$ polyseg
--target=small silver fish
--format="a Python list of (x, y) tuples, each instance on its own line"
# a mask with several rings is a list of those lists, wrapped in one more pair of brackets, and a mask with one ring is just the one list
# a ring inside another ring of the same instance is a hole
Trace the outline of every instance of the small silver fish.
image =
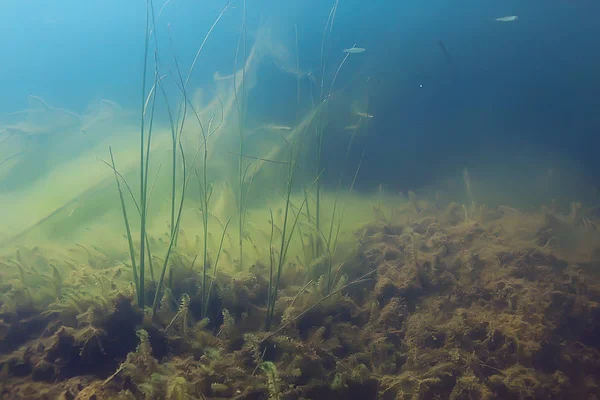
[(512, 22), (517, 20), (518, 18), (518, 16), (503, 16), (505, 17), (495, 18), (496, 21), (503, 22)]
[(358, 128), (358, 125), (356, 124), (354, 125), (349, 125), (345, 127), (344, 126), (344, 130), (354, 130)]
[(361, 112), (357, 111), (356, 114), (361, 117), (366, 118), (374, 118), (374, 116), (365, 112)]
[(246, 132), (248, 135), (253, 134), (257, 132), (265, 132), (263, 131), (278, 132), (281, 136), (282, 132), (288, 132), (292, 130), (291, 126), (284, 125), (270, 124), (265, 124), (253, 129)]
[(270, 130), (277, 131), (281, 130), (288, 131), (292, 129), (290, 126), (281, 125), (269, 124), (263, 127)]
[(343, 52), (353, 54), (357, 54), (365, 52), (366, 50), (365, 48), (355, 47), (353, 45), (353, 47), (346, 49), (343, 50)]

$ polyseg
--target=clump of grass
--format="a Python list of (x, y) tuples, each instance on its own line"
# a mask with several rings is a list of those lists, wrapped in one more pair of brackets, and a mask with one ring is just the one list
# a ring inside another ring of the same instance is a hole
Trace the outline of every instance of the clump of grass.
[[(274, 252), (273, 243), (275, 227), (273, 215), (271, 210), (269, 210), (271, 215), (271, 231), (269, 249), (270, 266), (269, 271), (269, 281), (267, 307), (267, 314), (265, 324), (265, 330), (269, 330), (273, 321), (275, 306), (279, 289), (281, 274), (285, 265), (288, 251), (298, 223), (299, 218), (302, 214), (302, 210), (307, 203), (311, 191), (316, 185), (320, 178), (320, 173), (315, 179), (309, 189), (305, 191), (304, 198), (295, 215), (290, 216), (292, 191), (295, 183), (296, 165), (298, 153), (297, 143), (292, 142), (288, 143), (289, 148), (288, 163), (288, 170), (286, 186), (286, 191), (284, 199), (285, 203), (283, 217), (283, 225), (281, 228), (281, 238), (278, 251), (277, 263), (274, 266)], [(328, 100), (328, 98), (319, 104), (299, 138), (301, 139), (312, 124)]]
[[(332, 279), (333, 258), (336, 250), (343, 217), (345, 210), (338, 211), (340, 191), (346, 174), (342, 171), (337, 187), (333, 205), (330, 211), (330, 224), (327, 232), (323, 226), (323, 215), (322, 188), (320, 180), (316, 182), (314, 216), (307, 212), (309, 226), (314, 224), (313, 233), (309, 238), (313, 253), (313, 260), (323, 260), (327, 262), (327, 279), (326, 292), (330, 292), (333, 284)], [(320, 73), (321, 77), (319, 94), (320, 99), (331, 98), (338, 77), (350, 54), (346, 53), (336, 69), (327, 92), (325, 88), (325, 75), (327, 64), (325, 49), (333, 29), (339, 0), (335, 0), (328, 17), (324, 30), (321, 43), (321, 62)], [(322, 155), (324, 142), (326, 134), (325, 130), (327, 113), (325, 109), (315, 124), (316, 143), (316, 173), (322, 174), (324, 170)], [(352, 133), (345, 155), (345, 165), (350, 158), (350, 152), (359, 128), (363, 120), (363, 116), (361, 116)], [(362, 155), (349, 190), (349, 194), (353, 190), (362, 162)]]
[[(152, 255), (150, 251), (147, 230), (148, 207), (150, 194), (149, 185), (150, 152), (156, 103), (156, 96), (158, 89), (163, 93), (170, 124), (172, 147), (170, 230), (166, 253), (157, 284), (152, 307), (152, 316), (157, 311), (170, 256), (177, 242), (184, 202), (191, 175), (188, 172), (185, 154), (181, 140), (189, 104), (193, 110), (187, 95), (186, 88), (199, 56), (214, 28), (229, 6), (228, 2), (209, 30), (196, 54), (185, 81), (183, 80), (176, 57), (174, 57), (179, 81), (178, 86), (182, 94), (177, 121), (175, 123), (162, 80), (169, 75), (161, 76), (159, 72), (159, 55), (153, 1), (147, 0), (144, 51), (144, 60), (142, 78), (142, 105), (140, 115), (140, 151), (139, 162), (140, 172), (139, 179), (140, 193), (137, 201), (129, 186), (116, 167), (112, 150), (110, 148), (111, 160), (110, 165), (114, 172), (126, 231), (138, 306), (143, 309), (145, 305), (145, 284), (146, 256), (151, 265)], [(139, 248), (137, 253), (134, 244), (130, 221), (122, 189), (121, 182), (125, 183), (138, 211), (140, 218), (140, 237)], [(154, 53), (154, 83), (148, 94), (146, 90), (151, 36), (153, 37)], [(180, 198), (177, 200), (178, 153), (179, 153), (181, 168), (181, 177)], [(202, 128), (204, 155), (204, 167), (206, 167), (206, 143), (208, 138)], [(206, 245), (204, 249), (205, 254), (204, 277), (203, 282), (206, 283), (207, 263)], [(200, 147), (192, 160), (191, 165), (195, 165)], [(149, 106), (150, 110), (148, 125), (146, 125), (146, 117)], [(203, 204), (207, 207), (209, 194)], [(200, 123), (199, 115), (194, 111)]]
[[(310, 190), (306, 193), (297, 213), (293, 217), (289, 215), (290, 213), (291, 198), (296, 169), (296, 163), (294, 159), (293, 148), (291, 146), (290, 153), (287, 184), (286, 187), (285, 204), (283, 218), (283, 225), (281, 229), (281, 238), (278, 251), (277, 263), (274, 270), (274, 250), (272, 244), (275, 224), (272, 212), (270, 209), (271, 222), (270, 253), (269, 284), (268, 290), (267, 313), (265, 324), (265, 330), (270, 330), (273, 319), (276, 301), (279, 288), (281, 275), (285, 264), (290, 244), (292, 240), (302, 210), (307, 201)], [(318, 176), (313, 185), (318, 180)]]
[[(142, 99), (140, 115), (140, 193), (139, 202), (135, 201), (135, 197), (131, 194), (138, 209), (140, 217), (140, 234), (139, 257), (139, 264), (136, 263), (136, 253), (134, 247), (132, 234), (126, 206), (122, 189), (119, 180), (124, 179), (120, 173), (118, 173), (115, 163), (112, 148), (109, 148), (111, 159), (111, 164), (117, 185), (126, 232), (127, 237), (138, 306), (143, 309), (145, 305), (145, 292), (144, 288), (145, 282), (146, 230), (146, 216), (148, 199), (147, 196), (147, 167), (149, 164), (149, 155), (146, 151), (146, 145), (149, 150), (155, 106), (155, 90), (157, 82), (157, 65), (155, 69), (155, 76), (154, 85), (150, 93), (146, 94), (146, 90), (148, 67), (148, 57), (150, 41), (151, 11), (152, 4), (151, 0), (146, 2), (146, 17), (144, 51), (144, 57), (142, 79)], [(150, 119), (150, 125), (147, 133), (146, 128), (146, 112), (148, 103), (152, 98), (152, 105)], [(145, 137), (148, 132), (148, 138)]]

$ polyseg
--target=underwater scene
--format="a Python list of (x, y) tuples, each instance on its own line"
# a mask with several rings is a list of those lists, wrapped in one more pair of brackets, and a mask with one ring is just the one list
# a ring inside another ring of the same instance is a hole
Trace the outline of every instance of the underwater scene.
[(585, 0), (538, 2), (509, 1), (269, 0), (3, 0), (0, 11), (0, 399), (168, 399), (282, 399), (600, 399), (600, 95), (600, 3)]

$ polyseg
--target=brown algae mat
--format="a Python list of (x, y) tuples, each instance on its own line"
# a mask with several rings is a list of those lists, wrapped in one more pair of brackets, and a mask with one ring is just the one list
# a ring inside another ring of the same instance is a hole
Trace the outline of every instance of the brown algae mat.
[(117, 266), (102, 250), (76, 246), (66, 269), (41, 249), (22, 249), (15, 255), (3, 259), (0, 271), (0, 399), (492, 399), (595, 399), (600, 395), (600, 221), (597, 211), (573, 204), (570, 213), (559, 213), (551, 205), (535, 212), (523, 212), (507, 207), (490, 208), (455, 204), (439, 207), (432, 203), (414, 201), (402, 210), (384, 210), (374, 206), (375, 221), (355, 232), (356, 249), (334, 274), (330, 291), (316, 259), (310, 270), (295, 262), (285, 266), (272, 332), (263, 332), (268, 290), (267, 266), (257, 263), (249, 270), (233, 275), (219, 273), (211, 299), (208, 319), (198, 321), (198, 273), (190, 267), (191, 258), (183, 255), (174, 259), (161, 307), (153, 322), (137, 306), (126, 268)]

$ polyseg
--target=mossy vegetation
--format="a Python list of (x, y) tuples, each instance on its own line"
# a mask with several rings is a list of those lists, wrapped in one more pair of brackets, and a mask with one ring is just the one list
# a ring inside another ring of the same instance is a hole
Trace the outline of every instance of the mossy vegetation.
[(415, 195), (419, 213), (410, 199), (396, 198), (394, 208), (374, 202), (370, 221), (353, 230), (355, 247), (345, 254), (345, 262), (336, 269), (333, 288), (328, 293), (326, 273), (313, 281), (307, 265), (288, 260), (282, 273), (270, 332), (263, 325), (269, 309), (269, 266), (257, 262), (249, 270), (237, 271), (235, 266), (220, 269), (215, 276), (207, 313), (202, 310), (202, 295), (198, 290), (203, 273), (186, 254), (176, 252), (155, 319), (138, 308), (129, 268), (117, 265), (103, 252), (77, 245), (64, 255), (47, 257), (42, 249), (24, 250), (3, 258), (2, 343), (0, 360), (4, 398), (232, 398), (314, 399), (337, 398), (580, 398), (597, 392), (600, 281), (596, 269), (598, 245), (575, 251), (558, 238), (581, 234), (599, 239), (592, 214), (561, 214), (545, 206), (540, 212), (524, 213), (505, 207), (479, 207), (477, 215), (466, 220), (460, 204), (432, 202)]

